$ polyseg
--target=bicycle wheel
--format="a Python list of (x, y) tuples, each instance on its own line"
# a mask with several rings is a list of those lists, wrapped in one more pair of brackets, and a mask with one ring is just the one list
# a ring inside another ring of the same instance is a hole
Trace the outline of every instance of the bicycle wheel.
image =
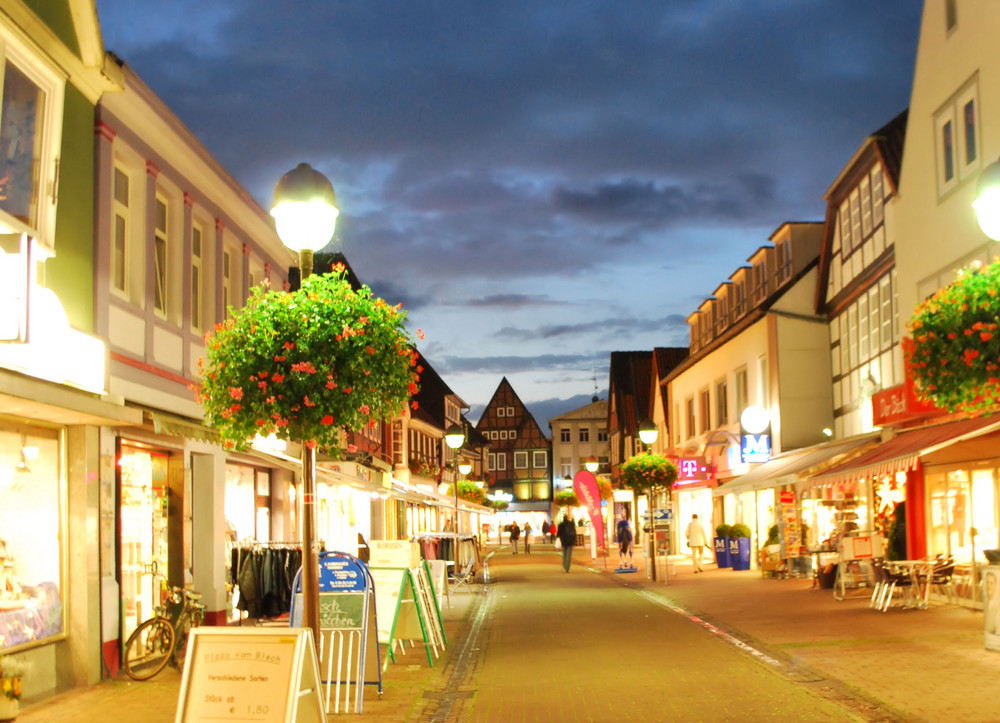
[(125, 646), (123, 666), (127, 675), (134, 680), (147, 680), (161, 671), (169, 661), (174, 647), (174, 630), (170, 622), (162, 618), (152, 618), (142, 623), (130, 636)]
[(192, 628), (201, 625), (203, 618), (203, 609), (194, 608), (184, 613), (178, 622), (175, 631), (175, 649), (173, 659), (173, 664), (179, 669), (183, 671), (187, 650), (187, 642)]

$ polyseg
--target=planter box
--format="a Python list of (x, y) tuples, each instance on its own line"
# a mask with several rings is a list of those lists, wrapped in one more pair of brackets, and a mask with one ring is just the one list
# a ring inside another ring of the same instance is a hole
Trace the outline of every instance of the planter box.
[(713, 538), (716, 563), (719, 568), (727, 568), (731, 567), (729, 548), (729, 538), (724, 538), (717, 537)]
[(733, 570), (745, 571), (750, 569), (750, 559), (751, 555), (750, 538), (743, 537), (739, 538), (731, 538), (728, 540), (729, 544), (729, 553), (731, 566)]

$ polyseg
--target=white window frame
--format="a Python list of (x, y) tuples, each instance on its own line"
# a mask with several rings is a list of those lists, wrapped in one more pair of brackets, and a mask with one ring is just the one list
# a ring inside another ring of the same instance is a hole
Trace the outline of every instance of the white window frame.
[(223, 302), (223, 313), (227, 318), (229, 314), (229, 309), (233, 302), (233, 261), (234, 255), (231, 249), (224, 246), (220, 263), (220, 272), (222, 288)]
[[(130, 235), (132, 228), (131, 214), (132, 178), (124, 167), (114, 164), (112, 172), (112, 209), (110, 251), (111, 263), (111, 292), (128, 300), (131, 286), (129, 275), (132, 258), (132, 242)], [(118, 199), (118, 182), (119, 174), (124, 180), (126, 185), (124, 202)], [(121, 237), (119, 240), (119, 219), (121, 223)], [(120, 240), (122, 249), (117, 248)], [(121, 285), (117, 282), (121, 275)]]
[(560, 429), (560, 442), (565, 443), (571, 443), (571, 428), (565, 427)]
[[(169, 271), (171, 247), (170, 238), (171, 221), (170, 220), (171, 204), (165, 196), (157, 193), (153, 208), (154, 245), (153, 250), (154, 283), (153, 296), (154, 312), (162, 318), (167, 318), (170, 302), (170, 295), (169, 291), (170, 277)], [(160, 206), (163, 210), (163, 227), (160, 226)], [(157, 292), (159, 292), (159, 303), (157, 303)]]
[[(960, 179), (965, 179), (980, 168), (982, 155), (980, 108), (977, 83), (973, 82), (959, 93), (955, 103), (956, 135), (956, 157), (958, 161), (958, 171)], [(970, 161), (966, 154), (968, 140), (965, 118), (965, 107), (970, 101), (973, 105), (973, 129), (972, 146), (975, 157)]]
[(871, 353), (869, 345), (869, 323), (868, 298), (865, 293), (859, 296), (857, 303), (859, 328), (858, 332), (859, 344), (859, 364), (867, 361)]
[(204, 226), (198, 223), (193, 223), (191, 230), (191, 282), (190, 293), (191, 307), (190, 328), (195, 331), (201, 331), (205, 328), (204, 271), (205, 240), (206, 236)]
[(510, 430), (509, 433), (509, 440), (513, 440), (517, 438), (517, 431), (515, 430)]
[(498, 407), (497, 410), (497, 416), (500, 417), (505, 417), (506, 415), (506, 408), (504, 407)]
[(500, 430), (499, 433), (499, 439), (502, 440), (507, 440), (508, 438), (507, 433), (508, 435), (507, 430)]
[(579, 430), (579, 442), (584, 443), (590, 443), (590, 432), (589, 428), (581, 427)]
[(513, 465), (515, 470), (523, 470), (528, 468), (528, 452), (525, 450), (516, 450), (513, 454)]
[(535, 469), (546, 469), (548, 466), (547, 451), (543, 450), (532, 450), (532, 467)]
[(873, 218), (873, 227), (877, 227), (884, 222), (884, 179), (881, 166), (877, 164), (871, 172), (871, 187)]
[(33, 200), (36, 205), (33, 223), (27, 223), (0, 209), (0, 232), (13, 233), (25, 233), (36, 238), (48, 250), (55, 250), (55, 232), (58, 195), (58, 169), (63, 121), (63, 111), (66, 77), (60, 69), (27, 44), (7, 26), (0, 27), (0, 80), (8, 62), (14, 66), (39, 88), (45, 98), (36, 115), (36, 130), (39, 146), (37, 162), (37, 197)]
[(515, 416), (515, 409), (513, 406), (509, 406), (505, 409), (507, 409), (507, 416), (511, 418)]

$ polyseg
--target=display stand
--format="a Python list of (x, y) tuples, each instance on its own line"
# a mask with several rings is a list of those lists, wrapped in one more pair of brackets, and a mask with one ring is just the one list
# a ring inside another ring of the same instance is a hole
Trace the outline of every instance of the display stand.
[[(374, 582), (370, 572), (362, 561), (350, 554), (338, 552), (324, 552), (319, 557), (319, 619), (321, 640), (319, 653), (320, 665), (324, 677), (326, 710), (330, 710), (331, 695), (335, 695), (333, 712), (339, 713), (342, 699), (345, 712), (351, 709), (351, 686), (354, 685), (354, 712), (362, 713), (364, 685), (377, 686), (377, 695), (382, 696), (380, 653), (376, 634), (370, 632), (378, 628)], [(293, 600), (289, 618), (292, 627), (301, 625), (301, 568), (293, 581)]]
[(325, 723), (326, 719), (320, 686), (319, 667), (311, 629), (198, 627), (191, 630), (178, 702), (175, 723), (191, 721), (252, 721), (256, 723)]
[(396, 663), (396, 651), (404, 652), (403, 643), (410, 641), (423, 641), (429, 664), (433, 667), (435, 659), (439, 657), (443, 643), (425, 614), (425, 606), (413, 574), (408, 568), (372, 568), (377, 607), (384, 611), (378, 630), (378, 644), (387, 646), (386, 666), (389, 660)]

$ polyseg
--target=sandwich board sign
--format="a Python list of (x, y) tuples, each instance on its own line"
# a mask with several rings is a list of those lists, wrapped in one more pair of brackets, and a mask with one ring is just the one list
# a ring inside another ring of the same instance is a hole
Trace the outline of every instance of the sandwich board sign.
[(191, 630), (175, 719), (175, 723), (203, 721), (270, 723), (325, 723), (326, 719), (321, 692), (318, 661), (311, 629), (199, 627)]
[[(345, 711), (349, 711), (353, 700), (354, 712), (361, 713), (363, 708), (363, 689), (364, 685), (377, 686), (378, 695), (382, 694), (380, 654), (376, 635), (377, 621), (374, 584), (370, 571), (360, 559), (344, 552), (324, 552), (319, 557), (318, 594), (318, 614), (321, 640), (319, 654), (320, 662), (328, 677), (322, 680), (325, 685), (325, 701), (327, 710), (331, 710), (331, 695), (335, 694), (333, 713), (339, 713), (343, 698)], [(294, 595), (289, 618), (291, 627), (300, 627), (302, 615), (302, 576), (300, 568), (293, 582)]]

